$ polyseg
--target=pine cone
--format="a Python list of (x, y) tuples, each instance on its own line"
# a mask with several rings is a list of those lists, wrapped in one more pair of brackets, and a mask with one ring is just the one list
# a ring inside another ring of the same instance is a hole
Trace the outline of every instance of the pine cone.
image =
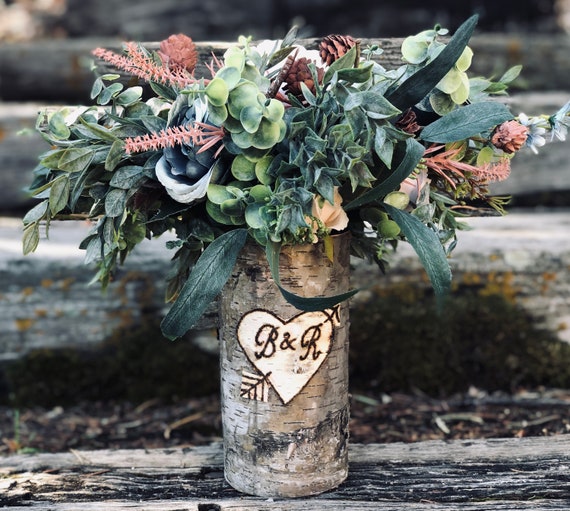
[(411, 108), (405, 111), (395, 123), (395, 126), (405, 132), (410, 134), (414, 134), (421, 130), (421, 126), (417, 123), (417, 118), (415, 113)]
[(360, 42), (349, 35), (339, 35), (333, 34), (327, 36), (322, 39), (319, 45), (320, 56), (322, 60), (326, 65), (330, 65), (335, 61), (347, 53), (352, 47), (357, 46), (357, 55), (355, 61), (355, 65), (359, 59), (359, 52), (358, 50)]
[(158, 53), (162, 60), (164, 65), (170, 69), (175, 70), (185, 69), (191, 74), (194, 70), (198, 61), (198, 53), (194, 43), (191, 38), (183, 34), (176, 34), (169, 37), (160, 43), (160, 49)]
[[(308, 66), (308, 64), (312, 61), (304, 57), (294, 60), (294, 55), (291, 55), (285, 65), (289, 67), (288, 72), (283, 81), (285, 92), (289, 93), (302, 100), (303, 96), (301, 85), (303, 82), (314, 94), (315, 90), (315, 85), (313, 76)], [(317, 73), (318, 81), (320, 82), (324, 75), (324, 70), (321, 68), (317, 68)]]

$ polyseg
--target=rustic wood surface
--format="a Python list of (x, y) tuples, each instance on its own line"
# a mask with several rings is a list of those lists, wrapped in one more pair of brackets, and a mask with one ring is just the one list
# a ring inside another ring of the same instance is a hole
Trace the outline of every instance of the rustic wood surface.
[(0, 505), (12, 509), (49, 509), (53, 511), (108, 509), (227, 511), (250, 510), (368, 510), (372, 509), (426, 511), (449, 509), (467, 511), (508, 510), (570, 510), (570, 435), (559, 436), (465, 441), (351, 445), (349, 478), (338, 489), (311, 498), (292, 500), (251, 497), (239, 494), (224, 481), (221, 444), (184, 449), (152, 450), (81, 451), (59, 454), (18, 455), (0, 458)]
[[(68, 103), (88, 100), (93, 77), (90, 67), (92, 61), (91, 50), (99, 46), (117, 50), (121, 48), (122, 40), (115, 38), (81, 38), (77, 39), (51, 39), (21, 43), (4, 44), (0, 53), (0, 67), (2, 74), (0, 85), (0, 98), (5, 101), (47, 101)], [(567, 57), (570, 49), (570, 39), (564, 34), (488, 34), (473, 35), (469, 44), (476, 54), (469, 72), (476, 74), (501, 76), (510, 66), (520, 64), (524, 66), (524, 80), (520, 85), (528, 90), (554, 90), (567, 89), (570, 70), (570, 61)], [(388, 68), (393, 68), (401, 64), (399, 50), (402, 38), (380, 38), (370, 39), (362, 38), (362, 47), (377, 43), (384, 51), (377, 59)], [(221, 42), (199, 41), (195, 38), (200, 51), (200, 62), (209, 62), (212, 51), (219, 55), (234, 41)], [(319, 42), (318, 38), (298, 40), (309, 47)]]

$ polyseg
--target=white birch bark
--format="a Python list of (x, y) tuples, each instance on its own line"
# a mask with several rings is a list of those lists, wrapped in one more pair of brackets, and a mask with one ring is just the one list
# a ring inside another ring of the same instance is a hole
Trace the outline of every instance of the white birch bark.
[[(222, 415), (224, 435), (225, 477), (234, 488), (245, 493), (268, 497), (297, 497), (321, 493), (337, 486), (348, 476), (348, 341), (349, 319), (348, 305), (345, 301), (335, 309), (323, 312), (303, 313), (285, 301), (273, 280), (263, 250), (256, 245), (248, 244), (241, 253), (232, 276), (222, 293), (220, 301), (220, 324)], [(329, 296), (347, 291), (349, 287), (349, 235), (334, 236), (334, 263), (324, 253), (323, 243), (283, 248), (280, 259), (280, 281), (287, 290), (302, 296)]]

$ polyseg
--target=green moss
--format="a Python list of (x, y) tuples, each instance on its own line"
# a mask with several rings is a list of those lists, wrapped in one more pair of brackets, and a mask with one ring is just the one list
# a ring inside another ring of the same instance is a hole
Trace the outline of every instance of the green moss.
[(418, 389), (430, 395), (445, 395), (466, 390), (471, 385), (488, 390), (510, 390), (523, 385), (533, 386), (570, 387), (570, 346), (557, 340), (552, 333), (537, 328), (527, 313), (502, 294), (483, 293), (481, 289), (466, 287), (455, 290), (442, 311), (438, 313), (434, 299), (429, 290), (422, 294), (408, 292), (405, 285), (389, 290), (383, 290), (382, 294), (356, 306), (351, 312), (351, 388), (364, 390), (375, 388), (386, 392)]
[[(570, 346), (557, 340), (551, 332), (538, 329), (530, 316), (513, 301), (509, 276), (476, 277), (465, 276), (439, 316), (430, 288), (408, 283), (381, 287), (369, 300), (355, 304), (351, 309), (350, 352), (351, 389), (355, 392), (376, 391), (392, 392), (418, 389), (430, 395), (443, 396), (466, 390), (471, 385), (487, 390), (512, 390), (520, 386), (570, 387)], [(124, 327), (97, 350), (86, 352), (73, 349), (36, 351), (0, 371), (0, 396), (4, 396), (3, 404), (18, 406), (41, 405), (45, 406), (66, 405), (83, 400), (101, 400), (141, 402), (157, 397), (166, 401), (213, 394), (219, 391), (218, 356), (198, 349), (190, 339), (168, 340), (162, 336), (158, 319), (152, 317), (136, 327)]]
[(157, 397), (167, 401), (187, 397), (209, 395), (218, 391), (218, 358), (199, 349), (188, 339), (182, 339), (172, 342), (162, 336), (158, 320), (149, 320), (139, 326), (120, 330), (99, 349), (91, 351), (81, 351), (73, 349), (37, 350), (6, 367), (4, 372), (5, 404), (20, 406), (37, 404), (45, 406), (68, 405), (81, 400), (124, 400), (138, 402)]

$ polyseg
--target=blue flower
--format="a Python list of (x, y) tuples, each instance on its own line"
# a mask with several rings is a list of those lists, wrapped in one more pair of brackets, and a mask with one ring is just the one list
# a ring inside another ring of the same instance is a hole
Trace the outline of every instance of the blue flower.
[(549, 119), (552, 129), (552, 133), (551, 140), (557, 138), (561, 141), (565, 141), (567, 136), (568, 130), (570, 126), (570, 100), (555, 114)]
[[(216, 161), (214, 157), (215, 149), (210, 149), (199, 153), (199, 148), (190, 143), (184, 143), (165, 148), (162, 156), (156, 165), (155, 170), (157, 178), (165, 188), (168, 194), (177, 202), (189, 204), (205, 196), (206, 192), (214, 171)], [(206, 122), (207, 116), (207, 105), (198, 99), (194, 99), (189, 105), (187, 95), (181, 95), (174, 103), (170, 112), (167, 127), (191, 125), (195, 122)]]

